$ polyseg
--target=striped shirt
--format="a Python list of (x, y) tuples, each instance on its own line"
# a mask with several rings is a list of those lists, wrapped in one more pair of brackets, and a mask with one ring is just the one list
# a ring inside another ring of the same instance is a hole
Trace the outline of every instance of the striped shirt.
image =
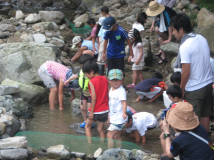
[(63, 78), (63, 81), (66, 81), (66, 74), (69, 69), (70, 68), (68, 68), (63, 65), (53, 61), (46, 61), (46, 69), (48, 74), (54, 78), (54, 79), (59, 81), (61, 76), (62, 80)]

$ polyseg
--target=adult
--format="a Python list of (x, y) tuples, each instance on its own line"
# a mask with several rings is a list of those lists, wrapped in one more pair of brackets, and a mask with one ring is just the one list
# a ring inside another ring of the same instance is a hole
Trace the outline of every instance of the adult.
[(179, 49), (179, 53), (176, 62), (181, 64), (182, 68), (181, 84), (180, 85), (183, 91), (185, 100), (193, 105), (195, 113), (199, 118), (201, 123), (208, 132), (209, 129), (210, 117), (212, 113), (212, 82), (213, 84), (212, 75), (212, 70), (210, 62), (210, 52), (208, 44), (206, 39), (202, 36), (194, 33), (191, 24), (190, 19), (184, 14), (178, 14), (172, 19), (170, 24), (173, 30), (173, 34), (177, 40), (181, 40), (181, 44)]
[[(209, 137), (208, 134), (203, 126), (199, 124), (199, 121), (193, 110), (193, 106), (187, 102), (179, 102), (175, 108), (169, 110), (166, 115), (166, 118), (163, 123), (162, 129), (165, 134), (164, 135), (164, 145), (161, 146), (166, 150), (166, 156), (169, 158), (173, 158), (178, 156), (179, 155), (180, 160), (194, 160), (198, 159), (203, 160), (213, 160), (214, 156), (213, 152), (211, 148), (206, 142), (211, 142)], [(170, 138), (170, 126), (176, 132), (175, 137), (172, 141), (171, 143)]]
[[(170, 42), (172, 38), (172, 29), (170, 26), (170, 21), (173, 16), (176, 15), (176, 12), (170, 8), (158, 3), (159, 2), (153, 1), (152, 0), (149, 4), (149, 8), (146, 10), (146, 14), (149, 16), (155, 17), (155, 16), (159, 18), (159, 20), (156, 24), (157, 26), (155, 30), (156, 33), (160, 36), (159, 39), (159, 43), (160, 47), (165, 44)], [(162, 57), (158, 63), (159, 64), (167, 63), (167, 60), (163, 51), (162, 50), (158, 50), (160, 51), (156, 54), (154, 55)], [(154, 20), (151, 26), (150, 31), (151, 32), (153, 32), (155, 23), (155, 21)]]
[[(98, 55), (98, 53), (93, 51), (94, 50), (93, 47), (92, 41), (87, 40), (83, 40), (80, 36), (75, 36), (72, 41), (73, 43), (72, 48), (78, 47), (79, 49), (77, 53), (71, 58), (71, 61), (75, 61), (80, 58), (83, 54), (87, 54), (91, 55), (94, 59), (97, 59)], [(97, 48), (97, 44), (95, 41), (95, 46), (96, 50), (98, 50)]]

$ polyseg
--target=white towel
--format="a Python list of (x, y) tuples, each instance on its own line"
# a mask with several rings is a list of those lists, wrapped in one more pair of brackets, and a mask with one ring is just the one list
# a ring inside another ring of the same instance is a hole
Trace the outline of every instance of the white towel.
[(167, 30), (165, 24), (163, 12), (160, 14), (160, 22), (159, 31), (161, 32), (165, 32)]

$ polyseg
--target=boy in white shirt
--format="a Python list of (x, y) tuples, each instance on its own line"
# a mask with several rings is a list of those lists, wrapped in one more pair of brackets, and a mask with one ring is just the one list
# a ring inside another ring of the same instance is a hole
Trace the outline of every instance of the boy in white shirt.
[[(114, 141), (113, 139), (121, 141), (121, 139), (120, 135), (122, 130), (125, 126), (125, 124), (127, 120), (126, 110), (127, 110), (126, 96), (126, 92), (122, 85), (123, 75), (122, 71), (118, 69), (113, 69), (109, 71), (108, 77), (111, 88), (109, 92), (109, 99), (110, 119), (110, 125), (108, 129), (108, 135), (107, 133), (108, 142), (108, 148), (114, 148)], [(119, 143), (117, 147), (121, 147), (121, 143)]]

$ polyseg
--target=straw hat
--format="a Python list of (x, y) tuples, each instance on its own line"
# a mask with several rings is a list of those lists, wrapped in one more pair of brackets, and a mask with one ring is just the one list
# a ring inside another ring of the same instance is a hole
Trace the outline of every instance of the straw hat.
[(193, 106), (187, 102), (181, 102), (177, 104), (175, 108), (171, 109), (167, 112), (166, 119), (169, 124), (174, 128), (180, 130), (191, 130), (195, 128), (199, 125), (199, 121), (197, 116), (196, 116), (194, 111), (193, 110)]
[(159, 4), (159, 3), (155, 1), (151, 1), (149, 4), (149, 8), (146, 10), (146, 14), (149, 16), (156, 16), (163, 12), (165, 10), (165, 6), (161, 4)]

